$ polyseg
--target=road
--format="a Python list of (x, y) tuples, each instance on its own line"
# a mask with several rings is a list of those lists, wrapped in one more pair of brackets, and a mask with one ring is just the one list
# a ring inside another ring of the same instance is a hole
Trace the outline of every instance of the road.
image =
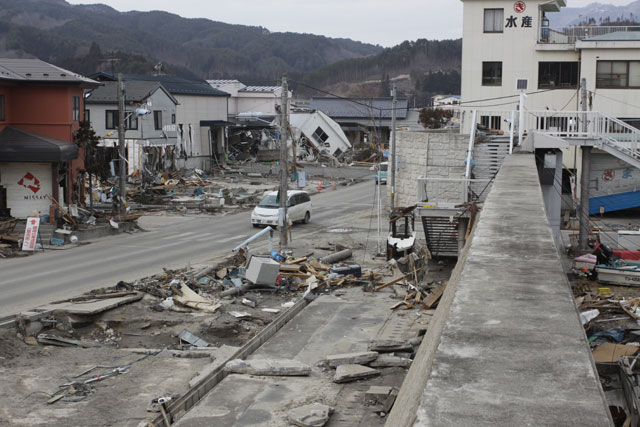
[[(243, 211), (236, 214), (221, 216), (146, 216), (140, 219), (140, 224), (147, 232), (106, 237), (88, 244), (66, 250), (51, 251), (27, 257), (0, 260), (0, 317), (31, 309), (55, 300), (71, 297), (92, 289), (115, 285), (120, 280), (131, 281), (160, 272), (162, 268), (183, 268), (189, 263), (193, 265), (231, 254), (231, 249), (256, 232), (249, 222), (250, 211)], [(374, 190), (373, 180), (369, 180), (349, 187), (340, 187), (338, 191), (327, 190), (312, 197), (313, 211), (311, 223), (293, 226), (293, 239), (306, 239), (331, 227), (349, 227), (349, 216), (359, 211), (371, 209)], [(266, 238), (259, 244), (254, 244), (252, 248), (266, 248), (269, 242)], [(274, 245), (279, 242), (275, 236)]]

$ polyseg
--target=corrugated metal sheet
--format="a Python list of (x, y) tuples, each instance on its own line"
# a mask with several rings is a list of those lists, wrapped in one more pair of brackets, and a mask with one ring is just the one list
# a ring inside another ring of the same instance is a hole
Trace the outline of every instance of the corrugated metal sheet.
[(589, 212), (591, 215), (600, 213), (600, 207), (604, 206), (605, 212), (611, 212), (626, 209), (637, 207), (640, 207), (640, 191), (634, 191), (591, 198), (590, 201)]

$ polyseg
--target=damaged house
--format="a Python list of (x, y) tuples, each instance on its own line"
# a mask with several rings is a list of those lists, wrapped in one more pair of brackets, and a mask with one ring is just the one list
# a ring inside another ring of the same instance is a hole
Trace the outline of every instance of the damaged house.
[[(178, 101), (158, 82), (132, 80), (125, 83), (125, 140), (129, 175), (146, 168), (151, 171), (175, 170), (178, 152), (176, 148), (178, 140), (175, 121)], [(93, 128), (102, 141), (101, 146), (117, 148), (119, 119), (118, 111), (117, 82), (106, 82), (102, 86), (86, 93), (85, 98), (86, 109)]]
[(36, 59), (0, 59), (0, 216), (10, 216), (21, 218), (33, 215), (50, 215), (52, 203), (48, 196), (63, 204), (82, 199), (81, 172), (84, 168), (83, 153), (74, 142), (74, 135), (83, 117), (83, 90), (97, 87), (100, 83)]
[[(175, 117), (163, 117), (162, 128), (165, 124), (175, 125), (177, 141), (177, 168), (196, 168), (208, 170), (224, 163), (226, 158), (227, 138), (226, 128), (230, 124), (227, 120), (228, 102), (229, 94), (216, 89), (203, 81), (193, 80), (163, 75), (148, 75), (122, 74), (123, 81), (143, 81), (160, 83), (178, 102)], [(106, 73), (98, 73), (90, 76), (101, 81), (117, 81), (117, 75)]]
[[(229, 131), (229, 157), (234, 160), (245, 160), (252, 156), (256, 156), (259, 161), (270, 161), (279, 159), (277, 126), (273, 123), (280, 111), (282, 91), (281, 86), (248, 86), (237, 80), (208, 80), (209, 84), (215, 89), (225, 92), (230, 95), (228, 105), (228, 120), (231, 124)], [(292, 92), (288, 91), (288, 99), (292, 100)], [(291, 106), (290, 102), (287, 107), (290, 112)]]
[(337, 157), (351, 148), (351, 144), (340, 126), (333, 120), (321, 111), (315, 111), (311, 112), (295, 112), (290, 115), (290, 122), (296, 143), (296, 156), (298, 160), (307, 161), (317, 160), (321, 157)]

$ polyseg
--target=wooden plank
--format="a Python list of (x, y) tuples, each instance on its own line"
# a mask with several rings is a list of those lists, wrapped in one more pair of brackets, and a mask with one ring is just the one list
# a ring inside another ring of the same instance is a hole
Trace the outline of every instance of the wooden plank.
[(389, 281), (375, 288), (375, 291), (378, 291), (392, 285), (401, 281), (405, 279), (406, 276), (403, 275)]
[(440, 299), (443, 294), (446, 287), (446, 282), (443, 283), (443, 284), (435, 288), (425, 299), (422, 304), (425, 309), (429, 309)]

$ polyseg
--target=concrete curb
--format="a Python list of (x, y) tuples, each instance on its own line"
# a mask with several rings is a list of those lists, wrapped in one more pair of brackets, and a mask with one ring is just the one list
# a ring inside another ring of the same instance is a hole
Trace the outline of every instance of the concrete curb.
[[(171, 423), (175, 422), (183, 416), (201, 400), (218, 384), (230, 373), (224, 370), (227, 361), (237, 359), (244, 359), (250, 355), (272, 337), (287, 323), (306, 307), (311, 301), (303, 297), (296, 302), (294, 306), (278, 315), (272, 322), (211, 373), (204, 378), (184, 395), (168, 406), (166, 413)], [(164, 417), (160, 415), (150, 422), (153, 426), (164, 427), (165, 425)]]
[(417, 410), (421, 402), (423, 393), (429, 379), (435, 357), (445, 325), (450, 313), (451, 306), (455, 296), (457, 287), (473, 238), (477, 223), (482, 213), (481, 211), (476, 217), (472, 233), (467, 241), (463, 250), (460, 254), (456, 265), (453, 270), (444, 293), (420, 346), (402, 385), (395, 403), (385, 423), (385, 427), (392, 427), (413, 426), (417, 416)]

